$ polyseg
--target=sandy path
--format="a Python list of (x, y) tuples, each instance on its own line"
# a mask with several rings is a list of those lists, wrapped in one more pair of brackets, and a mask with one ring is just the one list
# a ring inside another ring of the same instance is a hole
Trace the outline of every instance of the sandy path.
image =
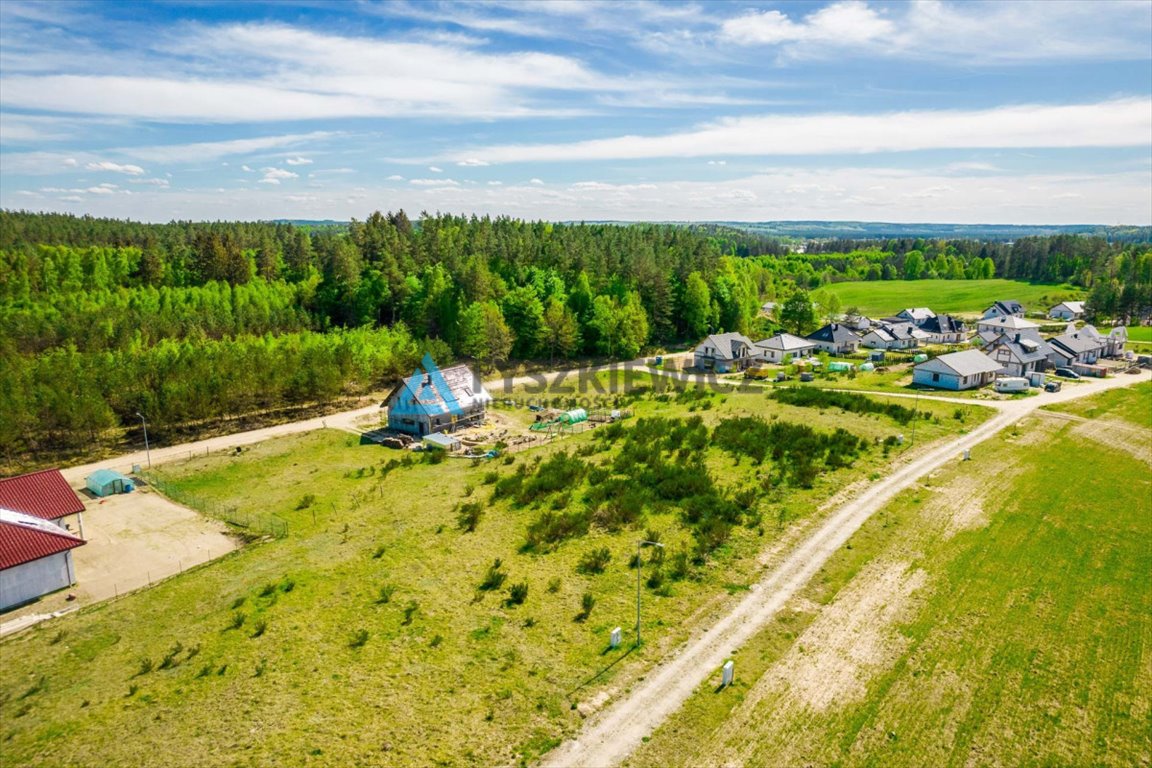
[(545, 757), (541, 764), (551, 767), (586, 766), (598, 768), (619, 764), (705, 681), (714, 676), (724, 660), (762, 628), (795, 595), (870, 516), (884, 507), (895, 495), (939, 467), (1043, 406), (1087, 396), (1104, 390), (1152, 380), (1152, 374), (1144, 370), (1140, 375), (1090, 381), (1073, 388), (1015, 401), (976, 402), (961, 399), (954, 402), (995, 408), (997, 415), (963, 436), (902, 458), (888, 477), (875, 483), (834, 512), (811, 536), (799, 544), (781, 564), (767, 573), (731, 611), (711, 627), (696, 632), (683, 646), (661, 662), (631, 688), (630, 693), (593, 717), (576, 739), (567, 742)]

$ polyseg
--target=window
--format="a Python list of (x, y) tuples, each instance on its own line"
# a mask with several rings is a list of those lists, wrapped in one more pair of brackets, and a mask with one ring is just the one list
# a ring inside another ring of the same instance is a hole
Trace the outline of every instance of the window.
[(933, 373), (932, 376), (932, 381), (935, 382), (939, 382), (940, 380), (940, 374), (938, 373)]

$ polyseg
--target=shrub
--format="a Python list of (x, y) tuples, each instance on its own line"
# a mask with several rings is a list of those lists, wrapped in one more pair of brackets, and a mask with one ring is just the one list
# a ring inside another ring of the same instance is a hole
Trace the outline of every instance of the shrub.
[(587, 552), (580, 561), (577, 567), (578, 572), (586, 574), (598, 574), (604, 571), (611, 559), (611, 552), (606, 546)]
[(419, 607), (419, 603), (411, 599), (404, 609), (404, 618), (402, 622), (402, 626), (407, 626), (411, 624), (413, 620), (413, 618)]
[(651, 573), (645, 583), (650, 589), (657, 590), (663, 586), (665, 577), (662, 568), (657, 568), (651, 572)]
[(234, 612), (228, 629), (236, 630), (243, 626), (246, 620), (246, 614), (239, 611)]
[(265, 632), (267, 627), (267, 623), (265, 620), (261, 619), (254, 624), (253, 630), (249, 637), (253, 638), (257, 638), (262, 636)]
[(363, 647), (367, 642), (370, 636), (370, 634), (368, 630), (361, 628), (353, 633), (350, 638), (348, 645), (351, 648), (355, 649)]
[(205, 664), (199, 670), (194, 677), (198, 679), (206, 677), (210, 675), (212, 671), (212, 664)]
[(587, 620), (596, 603), (596, 598), (590, 592), (586, 592), (582, 595), (581, 602), (581, 611), (577, 615), (575, 620), (579, 622)]
[(481, 503), (477, 502), (471, 502), (461, 506), (457, 516), (457, 523), (459, 528), (465, 532), (474, 532), (481, 519), (483, 511), (483, 507)]
[(690, 572), (690, 564), (687, 550), (680, 549), (675, 552), (670, 559), (668, 574), (673, 581), (679, 581), (687, 578)]
[(522, 605), (525, 601), (529, 592), (529, 586), (527, 582), (521, 582), (511, 586), (509, 590), (509, 596), (506, 601), (506, 605), (510, 606)]
[(493, 591), (499, 589), (503, 584), (507, 578), (507, 574), (501, 571), (502, 562), (498, 557), (489, 568), (479, 586), (480, 591)]
[(235, 610), (243, 606), (246, 601), (246, 596), (243, 595), (236, 598), (231, 604), (231, 609)]
[(443, 638), (440, 634), (436, 634), (429, 643), (430, 647), (435, 648), (439, 646), (443, 642)]
[(380, 559), (385, 553), (386, 549), (384, 545), (379, 545), (375, 550), (372, 556), (373, 559)]
[(494, 484), (498, 481), (500, 476), (498, 471), (493, 470), (486, 472), (483, 478), (483, 484), (488, 485)]
[(177, 656), (183, 651), (183, 643), (177, 642), (163, 657), (157, 669), (163, 670), (178, 666)]
[(463, 489), (463, 497), (469, 497), (473, 494), (474, 490), (474, 485), (468, 482)]
[(294, 590), (296, 584), (294, 580), (289, 577), (285, 577), (281, 583), (280, 588), (284, 593), (288, 593)]
[(553, 594), (558, 592), (561, 586), (561, 580), (559, 577), (555, 577), (550, 580), (547, 589), (548, 592)]
[(296, 510), (305, 510), (312, 506), (316, 500), (316, 496), (313, 494), (305, 494), (298, 502), (296, 506)]
[(587, 534), (591, 517), (586, 510), (574, 510), (567, 512), (559, 512), (548, 509), (529, 525), (526, 545), (527, 549), (548, 549), (567, 539)]
[(376, 599), (377, 604), (386, 604), (390, 602), (396, 590), (395, 584), (389, 584), (380, 585), (377, 601)]
[(277, 586), (276, 584), (271, 582), (264, 585), (259, 592), (259, 596), (266, 597), (276, 592)]
[(148, 674), (153, 670), (154, 664), (150, 657), (140, 657), (138, 669), (136, 676), (140, 676)]

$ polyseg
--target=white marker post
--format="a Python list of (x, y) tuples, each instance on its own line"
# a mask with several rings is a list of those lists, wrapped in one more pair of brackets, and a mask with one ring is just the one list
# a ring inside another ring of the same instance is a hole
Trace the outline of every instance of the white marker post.
[(731, 659), (722, 666), (722, 688), (726, 688), (732, 684), (734, 677), (734, 662)]
[(620, 627), (616, 627), (611, 631), (610, 640), (610, 648), (615, 649), (620, 645), (622, 637), (622, 632)]

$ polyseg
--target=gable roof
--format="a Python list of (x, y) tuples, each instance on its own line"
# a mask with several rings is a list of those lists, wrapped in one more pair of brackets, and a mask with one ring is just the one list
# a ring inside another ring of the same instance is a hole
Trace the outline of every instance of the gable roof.
[(869, 330), (862, 338), (866, 338), (870, 336), (874, 336), (882, 342), (888, 342), (895, 341), (896, 337), (885, 326), (878, 326)]
[(921, 325), (921, 329), (929, 333), (942, 335), (943, 334), (963, 333), (967, 331), (967, 326), (960, 320), (950, 315), (937, 315), (928, 319)]
[(916, 368), (926, 367), (930, 370), (934, 367), (933, 363), (944, 366), (960, 376), (969, 376), (984, 373), (993, 373), (1002, 370), (1002, 366), (979, 350), (965, 350), (942, 355), (917, 365)]
[(1051, 350), (1044, 341), (1036, 337), (1020, 334), (1012, 336), (1005, 334), (1000, 336), (989, 344), (989, 349), (1004, 349), (1010, 352), (1011, 356), (1022, 363), (1034, 362), (1046, 358)]
[(84, 511), (84, 504), (57, 469), (48, 469), (0, 480), (0, 507), (47, 520), (52, 520)]
[(431, 415), (442, 415), (456, 412), (461, 413), (472, 407), (489, 403), (492, 399), (479, 378), (475, 377), (466, 364), (440, 369), (430, 363), (427, 371), (416, 370), (413, 374), (395, 387), (388, 397), (388, 402), (393, 402), (393, 397), (409, 398), (417, 409)]
[(1013, 330), (1038, 329), (1040, 325), (1028, 320), (1014, 316), (998, 316), (1000, 317), (980, 320), (977, 325), (982, 329), (988, 327), (994, 328), (998, 330)]
[(988, 309), (995, 309), (1006, 315), (1013, 315), (1018, 313), (1023, 314), (1025, 310), (1023, 306), (1019, 301), (1013, 300), (1006, 300), (1002, 301), (997, 301)]
[(85, 541), (69, 533), (62, 528), (42, 518), (6, 509), (0, 507), (0, 570), (7, 569), (81, 546)]
[(814, 341), (838, 344), (846, 342), (859, 340), (859, 335), (848, 326), (840, 323), (831, 323), (808, 335), (807, 338)]
[(909, 318), (918, 323), (925, 321), (936, 316), (934, 312), (929, 308), (925, 307), (915, 307), (913, 308), (906, 308), (901, 311), (898, 316)]
[(775, 336), (756, 342), (755, 346), (772, 350), (778, 350), (784, 352), (795, 350), (800, 350), (809, 349), (815, 346), (814, 342), (807, 339), (786, 333), (780, 333)]
[(717, 350), (717, 356), (726, 359), (733, 360), (737, 358), (736, 346), (741, 344), (750, 348), (755, 346), (752, 341), (742, 334), (735, 332), (710, 335), (695, 349), (699, 350), (704, 344), (709, 343)]
[(1074, 313), (1084, 313), (1086, 301), (1066, 301), (1054, 306), (1050, 309), (1050, 313), (1062, 307)]
[(1089, 334), (1077, 332), (1073, 333), (1067, 333), (1048, 340), (1051, 345), (1060, 347), (1075, 355), (1095, 351), (1100, 349), (1105, 345), (1099, 336), (1094, 337)]

